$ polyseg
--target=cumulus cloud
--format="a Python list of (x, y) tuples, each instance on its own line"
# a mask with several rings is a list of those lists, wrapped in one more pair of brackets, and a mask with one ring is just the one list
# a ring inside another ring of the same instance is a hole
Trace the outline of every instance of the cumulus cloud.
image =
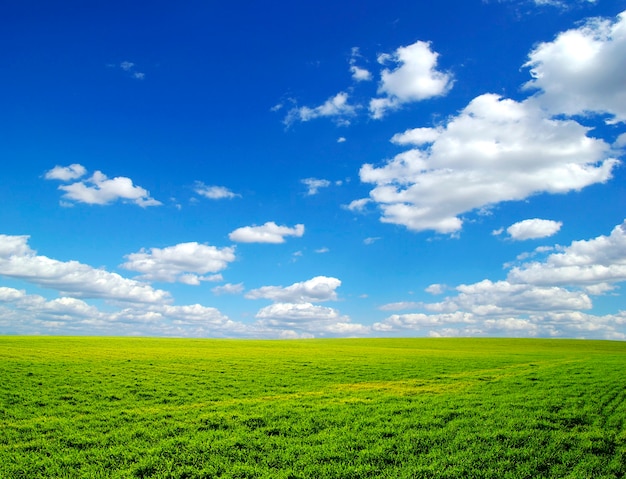
[(103, 269), (99, 269), (74, 261), (63, 262), (44, 256), (39, 255), (28, 246), (28, 236), (18, 236), (0, 235), (0, 276), (23, 280), (42, 287), (56, 290), (67, 296), (89, 298), (98, 298), (143, 303), (154, 303), (168, 301), (171, 296), (165, 291), (153, 288), (149, 285), (138, 281), (125, 278), (116, 273), (109, 272)]
[(285, 125), (289, 126), (297, 121), (306, 122), (317, 118), (324, 117), (332, 118), (340, 125), (348, 125), (350, 122), (350, 118), (356, 115), (357, 107), (348, 103), (349, 95), (345, 92), (341, 92), (326, 100), (323, 104), (313, 108), (305, 106), (292, 108), (287, 114), (284, 120)]
[(307, 191), (307, 195), (313, 195), (317, 194), (320, 188), (330, 187), (331, 183), (329, 180), (323, 179), (311, 178), (307, 178), (300, 181), (307, 186), (308, 190)]
[(619, 14), (615, 19), (593, 18), (580, 27), (560, 33), (553, 41), (541, 43), (529, 53), (529, 59), (524, 66), (529, 68), (532, 78), (525, 86), (528, 89), (540, 89), (538, 95), (541, 103), (553, 113), (570, 115), (596, 113), (610, 114), (617, 121), (626, 121), (626, 67), (626, 11)]
[(103, 311), (76, 298), (62, 297), (52, 300), (11, 288), (0, 287), (0, 328), (23, 334), (89, 334), (163, 336), (198, 337), (234, 337), (251, 335), (255, 330), (249, 326), (231, 320), (215, 308), (197, 304), (176, 306), (164, 304), (134, 305), (114, 311)]
[[(119, 200), (134, 203), (142, 207), (162, 205), (162, 203), (152, 198), (147, 190), (139, 186), (134, 185), (131, 179), (126, 177), (117, 177), (110, 179), (100, 171), (96, 171), (91, 177), (83, 181), (75, 182), (68, 185), (62, 185), (58, 188), (64, 192), (63, 199), (79, 203), (105, 205)], [(45, 174), (45, 179), (54, 179), (67, 182), (83, 176), (87, 171), (82, 165), (74, 164), (67, 167), (56, 166)]]
[(408, 145), (421, 146), (425, 144), (433, 143), (442, 133), (441, 129), (425, 127), (421, 127), (419, 128), (409, 129), (402, 133), (395, 134), (391, 139), (392, 143), (400, 145)]
[(280, 226), (273, 222), (267, 222), (261, 226), (249, 226), (238, 228), (229, 234), (229, 238), (233, 241), (247, 243), (268, 243), (277, 244), (284, 243), (287, 236), (302, 237), (304, 233), (304, 224), (297, 224), (292, 228), (285, 226)]
[(77, 164), (72, 164), (66, 167), (57, 165), (53, 168), (45, 173), (45, 179), (52, 180), (70, 181), (81, 177), (85, 175), (87, 171), (83, 165)]
[(549, 237), (555, 234), (560, 230), (562, 223), (557, 221), (533, 218), (535, 219), (529, 219), (518, 222), (508, 227), (507, 232), (513, 240), (525, 240)]
[(409, 331), (436, 336), (477, 336), (484, 335), (586, 337), (613, 339), (626, 339), (622, 331), (626, 321), (625, 311), (615, 315), (598, 316), (585, 312), (593, 307), (590, 296), (603, 294), (614, 289), (615, 284), (626, 281), (626, 221), (614, 228), (610, 235), (572, 242), (570, 246), (565, 247), (543, 248), (523, 257), (530, 257), (542, 253), (549, 253), (544, 261), (531, 261), (512, 268), (505, 279), (500, 281), (483, 280), (476, 283), (458, 285), (453, 293), (437, 303), (414, 303), (415, 308), (423, 311), (407, 314), (394, 314), (373, 325), (372, 330), (383, 332), (396, 332)]
[(599, 285), (604, 289), (606, 284), (626, 281), (626, 221), (614, 228), (609, 236), (602, 235), (589, 240), (573, 241), (571, 245), (549, 255), (545, 261), (534, 261), (512, 268), (508, 276), (510, 281), (540, 285), (576, 285), (586, 287), (591, 287)]
[[(403, 225), (413, 231), (432, 230), (442, 233), (454, 233), (462, 228), (461, 214), (488, 207), (503, 201), (521, 200), (539, 193), (563, 193), (607, 181), (619, 160), (607, 157), (611, 147), (602, 140), (587, 136), (588, 129), (575, 121), (549, 118), (534, 99), (519, 102), (492, 94), (485, 94), (476, 98), (455, 117), (451, 118), (445, 126), (435, 130), (420, 130), (415, 141), (424, 145), (401, 153), (379, 167), (369, 164), (363, 165), (360, 171), (361, 181), (375, 185), (369, 197), (378, 204), (383, 214), (380, 221)], [(407, 140), (416, 134), (404, 132), (395, 142)]]
[(211, 276), (202, 276), (208, 273), (216, 273), (225, 269), (229, 263), (235, 261), (235, 247), (220, 248), (195, 242), (187, 242), (164, 248), (158, 248), (142, 249), (138, 252), (126, 256), (127, 261), (120, 266), (126, 269), (142, 273), (139, 279), (154, 281), (177, 282), (193, 285), (198, 285), (202, 281), (220, 280), (221, 276), (217, 277)]
[(418, 41), (410, 45), (398, 48), (393, 54), (383, 54), (378, 57), (378, 62), (384, 65), (391, 63), (396, 65), (393, 70), (385, 68), (381, 73), (381, 79), (378, 89), (378, 93), (382, 97), (371, 99), (369, 107), (370, 113), (373, 118), (382, 118), (388, 111), (397, 109), (406, 103), (420, 101), (444, 95), (451, 89), (453, 82), (451, 74), (436, 70), (439, 54), (431, 50), (431, 43)]
[(484, 280), (478, 283), (457, 286), (455, 295), (447, 297), (441, 302), (419, 304), (425, 312), (392, 315), (373, 325), (374, 331), (418, 331), (422, 334), (439, 335), (471, 335), (500, 334), (518, 336), (548, 335), (557, 334), (559, 328), (551, 323), (545, 324), (546, 315), (553, 313), (570, 313), (592, 308), (591, 299), (582, 291), (572, 291), (556, 286), (538, 286), (526, 284), (514, 284), (508, 281), (496, 281)]
[(194, 191), (198, 194), (206, 198), (211, 199), (230, 199), (241, 196), (234, 193), (227, 188), (222, 186), (208, 186), (203, 183), (198, 181), (195, 186)]
[(260, 309), (256, 316), (258, 320), (257, 327), (262, 328), (268, 328), (275, 331), (282, 331), (281, 337), (304, 337), (327, 336), (354, 336), (368, 334), (370, 329), (362, 324), (352, 323), (349, 317), (341, 315), (336, 309), (307, 303), (276, 303)]
[(293, 303), (321, 302), (326, 301), (333, 301), (337, 300), (337, 295), (335, 290), (341, 285), (341, 281), (335, 277), (318, 276), (306, 281), (298, 282), (286, 287), (278, 286), (266, 286), (250, 291), (244, 296), (249, 299), (269, 299), (276, 302)]

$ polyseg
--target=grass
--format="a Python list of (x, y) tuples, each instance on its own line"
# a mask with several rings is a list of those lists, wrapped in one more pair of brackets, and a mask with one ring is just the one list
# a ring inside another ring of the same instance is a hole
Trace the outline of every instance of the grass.
[(196, 340), (126, 338), (0, 337), (0, 478), (498, 478), (626, 478), (626, 343), (602, 341), (469, 339), (371, 339), (276, 341)]

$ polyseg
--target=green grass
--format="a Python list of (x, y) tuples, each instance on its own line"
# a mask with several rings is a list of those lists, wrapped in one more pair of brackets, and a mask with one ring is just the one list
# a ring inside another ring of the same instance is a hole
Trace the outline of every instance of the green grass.
[(119, 338), (0, 337), (0, 478), (371, 478), (626, 478), (626, 343), (602, 341), (471, 339), (376, 339), (273, 341), (198, 340)]

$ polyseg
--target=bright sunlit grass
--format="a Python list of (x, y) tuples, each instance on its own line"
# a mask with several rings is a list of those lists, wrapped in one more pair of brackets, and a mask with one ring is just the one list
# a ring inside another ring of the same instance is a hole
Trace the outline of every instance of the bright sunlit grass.
[(401, 478), (623, 478), (626, 474), (626, 343), (599, 341), (475, 339), (376, 339), (269, 341), (112, 338), (0, 337), (0, 478), (141, 477), (178, 478), (351, 478), (374, 477)]

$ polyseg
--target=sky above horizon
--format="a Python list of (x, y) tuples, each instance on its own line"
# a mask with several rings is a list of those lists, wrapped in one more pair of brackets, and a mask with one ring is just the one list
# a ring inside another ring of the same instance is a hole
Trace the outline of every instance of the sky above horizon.
[(26, 0), (4, 4), (1, 17), (4, 73), (0, 78), (0, 159), (0, 334), (128, 335), (194, 337), (277, 338), (400, 336), (468, 336), (563, 337), (626, 340), (626, 314), (623, 285), (626, 275), (626, 0), (443, 0), (439, 2), (179, 2), (60, 2)]

